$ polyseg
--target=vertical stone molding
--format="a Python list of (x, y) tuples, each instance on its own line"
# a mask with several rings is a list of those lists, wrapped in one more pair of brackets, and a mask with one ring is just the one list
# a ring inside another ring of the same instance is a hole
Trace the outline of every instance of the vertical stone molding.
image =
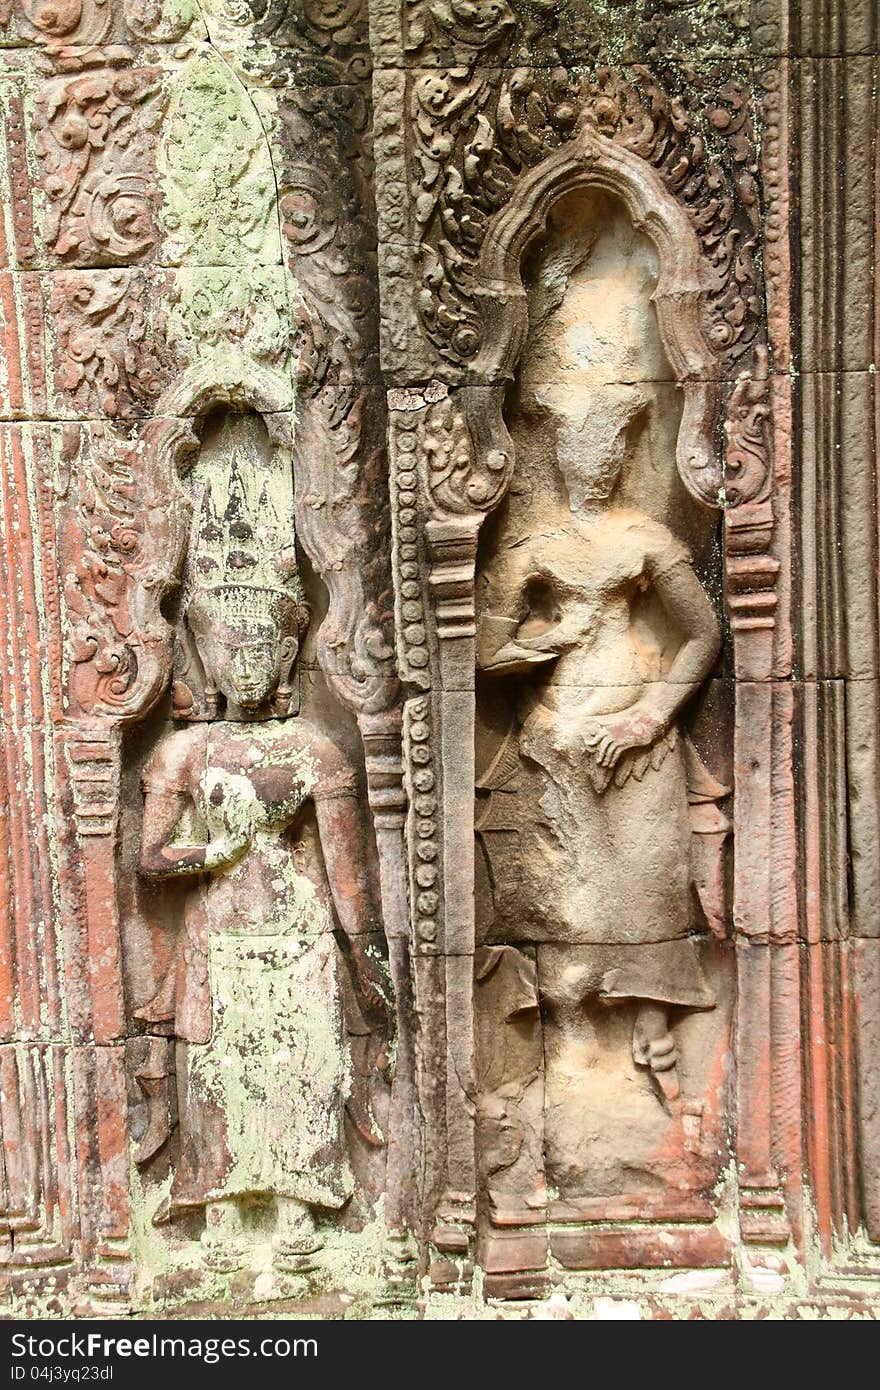
[(278, 1316), (594, 1318), (624, 1309), (646, 1318), (854, 1316), (877, 1313), (880, 1272), (880, 953), (878, 853), (877, 153), (878, 13), (870, 0), (349, 0), (90, 0), (57, 6), (15, 0), (0, 9), (0, 716), (0, 1297), (3, 1316)]

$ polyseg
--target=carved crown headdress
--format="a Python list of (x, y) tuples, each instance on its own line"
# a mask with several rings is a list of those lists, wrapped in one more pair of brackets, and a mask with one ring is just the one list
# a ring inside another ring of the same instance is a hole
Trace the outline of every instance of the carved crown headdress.
[(192, 593), (187, 611), (190, 625), (194, 632), (199, 632), (204, 616), (231, 628), (243, 625), (256, 630), (262, 625), (276, 627), (284, 631), (302, 630), (308, 617), (302, 599), (289, 591), (289, 587), (265, 588), (242, 584), (196, 588)]
[(256, 464), (245, 447), (233, 448), (226, 468), (212, 470), (206, 479), (194, 519), (187, 590), (183, 599), (187, 612), (194, 603), (229, 624), (245, 621), (276, 621), (295, 608), (297, 627), (304, 624), (305, 608), (294, 543), (292, 488), (289, 479)]
[[(219, 625), (233, 632), (233, 640), (301, 637), (309, 617), (297, 564), (294, 527), (293, 478), (289, 460), (265, 446), (263, 425), (257, 415), (229, 415), (206, 445), (190, 480), (195, 498), (186, 576), (181, 597), (181, 621), (175, 651), (172, 699), (175, 718), (206, 719), (218, 716), (217, 694), (205, 669), (201, 638), (216, 636)], [(273, 717), (295, 712), (297, 700), (293, 673), (295, 650), (283, 657), (276, 694), (266, 710)]]

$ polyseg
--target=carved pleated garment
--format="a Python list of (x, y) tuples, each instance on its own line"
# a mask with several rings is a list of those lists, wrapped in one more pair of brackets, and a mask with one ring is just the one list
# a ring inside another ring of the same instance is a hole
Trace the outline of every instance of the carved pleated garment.
[(183, 763), (169, 742), (155, 757), (145, 780), (152, 786), (170, 785), (189, 797), (208, 837), (242, 827), (249, 834), (249, 849), (234, 865), (206, 876), (188, 899), (177, 973), (175, 1030), (185, 1049), (180, 1158), (170, 1195), (170, 1210), (246, 1194), (268, 1194), (296, 1198), (311, 1205), (338, 1208), (351, 1193), (351, 1177), (345, 1157), (343, 1115), (351, 1078), (344, 1038), (338, 955), (329, 896), (313, 873), (299, 867), (288, 828), (314, 787), (314, 768), (292, 725), (217, 725), (194, 727), (174, 736), (189, 743)]
[[(648, 748), (625, 751), (612, 769), (601, 769), (584, 742), (585, 721), (626, 709), (641, 696), (647, 680), (663, 679), (658, 668), (646, 673), (646, 658), (633, 639), (630, 615), (633, 596), (669, 567), (690, 562), (687, 551), (665, 527), (644, 515), (610, 510), (591, 522), (572, 522), (551, 536), (536, 535), (517, 557), (516, 595), (537, 580), (551, 592), (567, 642), (549, 678), (525, 686), (520, 701), (519, 751), (525, 760), (529, 794), (515, 848), (518, 870), (495, 872), (497, 914), (491, 938), (565, 946), (558, 963), (572, 976), (565, 988), (609, 998), (642, 998), (694, 1008), (711, 1008), (716, 1000), (702, 973), (694, 935), (690, 819), (683, 739), (675, 723)], [(554, 950), (544, 950), (546, 970), (553, 970)]]

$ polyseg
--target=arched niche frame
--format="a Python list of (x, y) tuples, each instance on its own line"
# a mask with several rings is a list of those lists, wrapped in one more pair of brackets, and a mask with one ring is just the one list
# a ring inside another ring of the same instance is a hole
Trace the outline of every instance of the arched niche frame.
[(474, 448), (474, 467), (452, 488), (445, 479), (440, 493), (432, 489), (440, 513), (488, 512), (503, 498), (513, 470), (513, 445), (503, 419), (504, 393), (515, 373), (526, 340), (528, 320), (521, 270), (526, 251), (544, 234), (552, 207), (567, 193), (594, 187), (612, 196), (626, 208), (634, 228), (647, 236), (658, 254), (659, 276), (653, 295), (661, 340), (684, 401), (677, 443), (677, 467), (686, 489), (702, 504), (716, 509), (721, 505), (722, 467), (715, 440), (718, 411), (719, 360), (704, 336), (700, 312), (711, 283), (711, 273), (687, 214), (646, 161), (586, 126), (571, 143), (553, 153), (524, 178), (486, 236), (475, 274), (474, 289), (485, 327), (483, 345), (470, 370), (468, 384), (459, 392)]
[[(64, 721), (58, 732), (59, 843), (70, 922), (65, 967), (75, 1038), (97, 1043), (102, 1102), (97, 1121), (95, 1172), (99, 1174), (82, 1212), (82, 1232), (97, 1287), (125, 1292), (130, 1278), (131, 1215), (127, 1083), (121, 1042), (127, 1035), (118, 886), (122, 732), (148, 716), (171, 683), (175, 630), (162, 608), (180, 584), (190, 530), (191, 504), (181, 481), (200, 445), (197, 421), (217, 405), (256, 411), (281, 432), (279, 447), (292, 447), (278, 380), (249, 379), (237, 363), (228, 382), (219, 384), (206, 369), (185, 375), (158, 404), (157, 415), (131, 431), (99, 421), (78, 432), (65, 458), (76, 481), (63, 501), (58, 552), (69, 636), (63, 695)], [(85, 1088), (75, 1102), (79, 1133), (91, 1135), (94, 1119), (78, 1108), (92, 1092)]]
[[(381, 715), (395, 702), (396, 682), (369, 626), (371, 596), (363, 594), (357, 563), (352, 563), (356, 546), (356, 524), (349, 515), (345, 526), (333, 504), (345, 500), (349, 490), (353, 506), (356, 501), (349, 469), (341, 470), (339, 456), (319, 403), (308, 397), (298, 402), (296, 415), (289, 409), (290, 383), (271, 370), (244, 370), (237, 361), (235, 374), (218, 384), (215, 366), (191, 372), (170, 390), (160, 404), (162, 414), (146, 427), (149, 466), (163, 491), (177, 494), (177, 505), (187, 510), (190, 502), (179, 485), (199, 447), (198, 423), (219, 407), (261, 416), (272, 448), (293, 468), (296, 537), (329, 592), (329, 607), (318, 634), (318, 654), (325, 677), (341, 704), (358, 717)], [(179, 536), (175, 550), (164, 558), (170, 572), (158, 601), (174, 586), (183, 558)], [(158, 612), (158, 603), (152, 616), (169, 663), (173, 635)], [(164, 685), (158, 669), (148, 698), (134, 717), (141, 717), (152, 706)]]
[(264, 420), (273, 447), (292, 454), (293, 438), (289, 415), (278, 407), (283, 398), (274, 381), (240, 379), (223, 385), (197, 373), (185, 376), (160, 402), (161, 414), (145, 423), (137, 445), (135, 519), (145, 538), (142, 564), (138, 555), (127, 567), (127, 593), (133, 678), (116, 692), (109, 688), (94, 712), (124, 724), (141, 720), (151, 711), (170, 682), (175, 632), (162, 611), (163, 603), (181, 583), (191, 520), (191, 501), (181, 484), (201, 446), (199, 424), (214, 410), (225, 406), (237, 411), (252, 411)]
[[(60, 508), (58, 567), (63, 583), (69, 641), (63, 691), (65, 719), (58, 736), (58, 778), (62, 855), (71, 924), (65, 966), (76, 1038), (98, 1042), (102, 1073), (95, 1170), (100, 1174), (83, 1217), (83, 1236), (100, 1285), (125, 1292), (130, 1276), (131, 1206), (127, 1083), (122, 1042), (127, 1035), (119, 891), (119, 828), (124, 730), (146, 719), (170, 686), (176, 630), (165, 611), (182, 580), (192, 519), (192, 503), (182, 482), (201, 446), (199, 423), (216, 408), (259, 414), (275, 449), (282, 451), (295, 473), (295, 522), (298, 538), (330, 594), (330, 611), (324, 625), (327, 681), (358, 720), (364, 742), (370, 806), (380, 852), (381, 899), (396, 997), (405, 1000), (408, 982), (406, 907), (397, 886), (405, 879), (399, 717), (393, 669), (373, 634), (360, 571), (343, 543), (362, 523), (358, 509), (358, 460), (333, 447), (326, 409), (300, 382), (295, 414), (289, 377), (236, 351), (194, 363), (157, 402), (155, 415), (129, 432), (110, 423), (90, 425), (64, 446), (73, 483)], [(387, 1167), (397, 1175), (398, 1209), (411, 1202), (404, 1177), (415, 1167), (405, 1136), (412, 1130), (412, 1041), (400, 1029)], [(92, 1133), (92, 1118), (77, 1110), (80, 1133)]]
[[(421, 1106), (424, 1119), (424, 1213), (434, 1222), (430, 1239), (442, 1283), (461, 1279), (448, 1252), (474, 1251), (476, 1180), (474, 1117), (476, 1096), (472, 958), (475, 942), (473, 827), (475, 703), (475, 633), (474, 584), (478, 535), (483, 518), (503, 500), (514, 471), (514, 446), (503, 416), (505, 395), (515, 375), (527, 338), (528, 312), (521, 271), (525, 255), (545, 231), (552, 208), (566, 194), (581, 189), (598, 188), (617, 200), (656, 250), (659, 273), (653, 296), (661, 340), (683, 400), (676, 452), (678, 471), (688, 492), (705, 508), (721, 510), (724, 495), (721, 453), (716, 444), (721, 378), (718, 359), (703, 331), (701, 317), (714, 280), (686, 212), (668, 192), (652, 166), (588, 127), (524, 176), (487, 233), (470, 285), (483, 319), (483, 344), (462, 385), (448, 389), (440, 383), (391, 395), (392, 475), (398, 557), (415, 536), (404, 499), (413, 458), (418, 458), (428, 594), (430, 664), (403, 621), (397, 625), (400, 670), (413, 689), (428, 693), (407, 704), (407, 726), (423, 739), (430, 761), (411, 766), (410, 900), (414, 907), (411, 940), (417, 986), (432, 1000), (419, 1017), (423, 1051), (443, 1060), (443, 1087), (422, 1080)], [(437, 787), (435, 889), (420, 892), (419, 853), (427, 827), (418, 824), (418, 793), (426, 768)], [(398, 612), (405, 615), (403, 576), (398, 569)]]
[[(299, 382), (296, 412), (289, 410), (290, 384), (273, 371), (244, 370), (237, 360), (234, 375), (220, 386), (209, 368), (189, 374), (162, 403), (168, 416), (151, 424), (152, 465), (185, 508), (191, 505), (180, 483), (200, 446), (197, 423), (219, 407), (261, 416), (271, 445), (294, 470), (294, 534), (328, 593), (328, 610), (317, 633), (317, 656), (330, 691), (356, 718), (363, 743), (368, 797), (378, 853), (381, 914), (396, 1009), (396, 1057), (387, 1136), (386, 1222), (391, 1232), (411, 1227), (414, 1218), (415, 1124), (414, 1068), (404, 840), (405, 798), (402, 783), (400, 699), (392, 646), (387, 643), (383, 597), (367, 591), (360, 558), (370, 539), (364, 532), (359, 457), (347, 431), (340, 429), (332, 391), (312, 390), (307, 380)], [(167, 629), (165, 674), (153, 699), (166, 687), (170, 675), (174, 634), (156, 608), (157, 620)], [(190, 510), (175, 562), (177, 584), (184, 559)]]

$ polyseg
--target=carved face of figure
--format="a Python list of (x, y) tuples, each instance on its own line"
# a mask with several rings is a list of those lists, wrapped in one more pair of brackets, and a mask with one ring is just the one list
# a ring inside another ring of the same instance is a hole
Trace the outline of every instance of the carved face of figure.
[(595, 190), (581, 190), (556, 205), (546, 241), (524, 269), (529, 315), (529, 336), (518, 374), (519, 410), (551, 439), (554, 453), (574, 510), (601, 504), (611, 496), (626, 458), (635, 422), (646, 413), (655, 396), (654, 383), (669, 377), (651, 298), (658, 279), (657, 255), (646, 237), (636, 232), (624, 207)]
[(618, 387), (605, 386), (592, 408), (581, 418), (561, 413), (555, 422), (556, 459), (574, 510), (603, 504), (610, 498), (620, 475), (627, 453), (628, 432), (648, 404), (648, 392), (638, 384)]
[(245, 709), (256, 709), (275, 693), (285, 664), (290, 665), (296, 654), (297, 647), (296, 638), (282, 636), (277, 629), (267, 625), (258, 630), (220, 625), (198, 644), (206, 670), (210, 670), (213, 681), (227, 700)]
[(274, 696), (282, 703), (289, 703), (291, 675), (299, 648), (298, 633), (300, 625), (304, 625), (304, 611), (293, 601), (270, 591), (224, 589), (198, 596), (189, 606), (188, 617), (211, 692), (222, 694), (228, 703), (248, 712), (256, 711)]

